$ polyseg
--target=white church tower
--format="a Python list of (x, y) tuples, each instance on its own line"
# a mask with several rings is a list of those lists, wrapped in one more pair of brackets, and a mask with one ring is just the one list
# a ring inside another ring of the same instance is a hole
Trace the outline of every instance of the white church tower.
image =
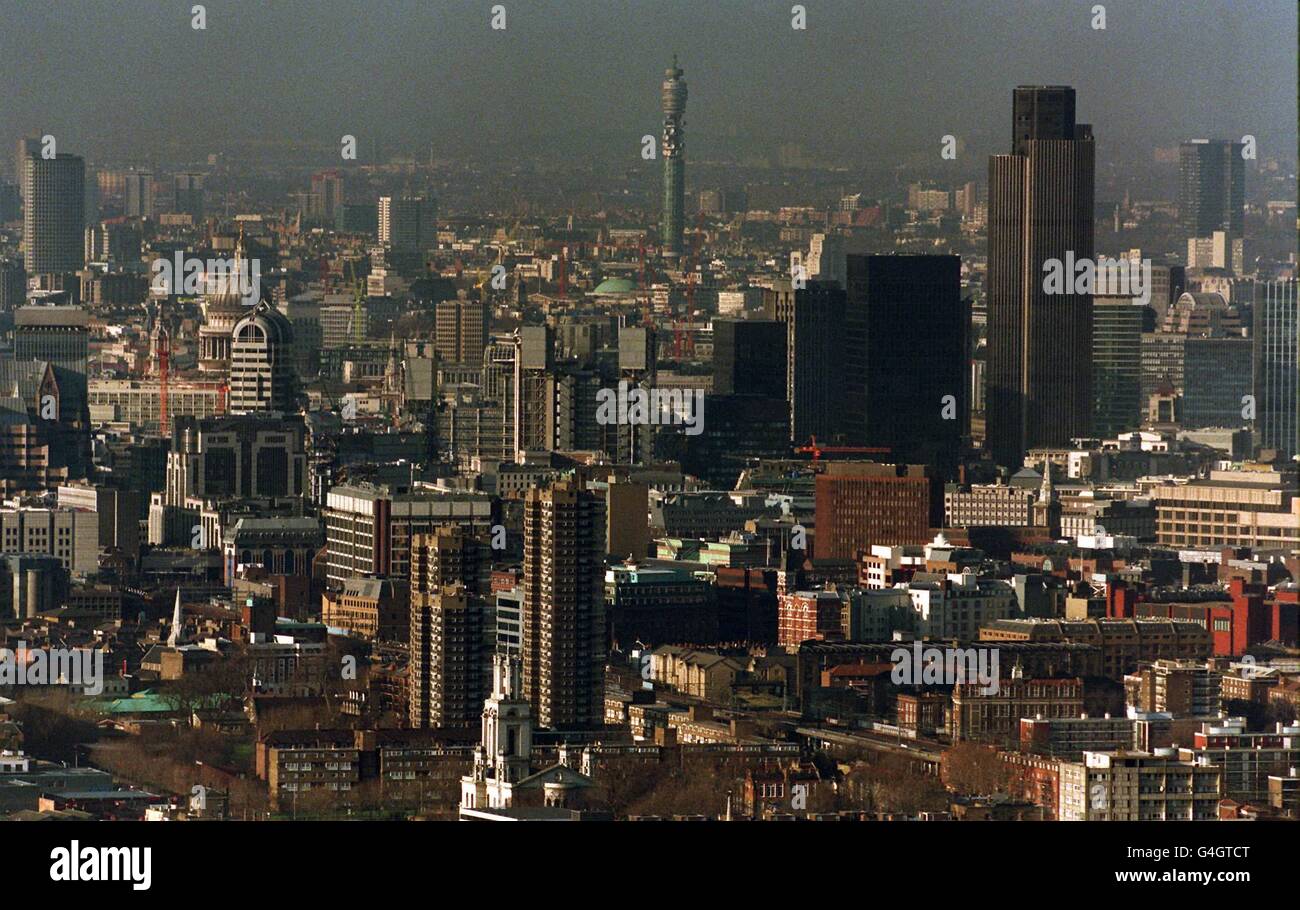
[(475, 762), (472, 774), (462, 778), (461, 806), (465, 808), (511, 808), (513, 801), (513, 786), (530, 775), (533, 724), (530, 703), (523, 695), (521, 663), (518, 659), (499, 654), (494, 657), (492, 694), (485, 701), (482, 714), (481, 741), (475, 752)]

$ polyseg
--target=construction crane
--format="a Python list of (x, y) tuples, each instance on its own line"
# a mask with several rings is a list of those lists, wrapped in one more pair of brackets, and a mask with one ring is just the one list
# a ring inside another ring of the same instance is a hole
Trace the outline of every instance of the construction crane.
[(160, 428), (160, 435), (164, 437), (170, 437), (171, 433), (168, 392), (169, 378), (170, 339), (163, 315), (163, 310), (160, 303), (155, 345), (158, 364), (160, 386), (159, 390), (160, 406), (159, 414)]
[(642, 300), (644, 311), (643, 325), (648, 328), (654, 328), (652, 313), (651, 297), (648, 290), (648, 276), (649, 270), (645, 240), (645, 235), (641, 234), (639, 240), (640, 272), (640, 280), (639, 295)]
[[(687, 320), (692, 319), (694, 314), (694, 295), (699, 265), (699, 255), (703, 214), (700, 210), (697, 214), (695, 231), (693, 232), (691, 254), (687, 267), (686, 281), (687, 309)], [(694, 337), (686, 331), (680, 322), (674, 322), (674, 357), (679, 360), (685, 355), (694, 356)]]
[(888, 454), (892, 450), (888, 447), (836, 446), (823, 446), (818, 444), (814, 434), (805, 445), (795, 447), (794, 451), (799, 454), (811, 454), (814, 462), (818, 461), (822, 454)]
[(354, 344), (360, 346), (365, 342), (365, 332), (362, 322), (362, 309), (366, 296), (363, 282), (355, 278), (355, 271), (352, 266), (352, 260), (348, 260), (348, 279), (353, 285), (353, 302), (352, 325), (353, 340)]

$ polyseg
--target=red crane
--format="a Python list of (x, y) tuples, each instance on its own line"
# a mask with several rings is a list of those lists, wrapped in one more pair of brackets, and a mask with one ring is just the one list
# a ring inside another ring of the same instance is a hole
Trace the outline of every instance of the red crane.
[[(691, 257), (688, 261), (686, 278), (687, 312), (687, 321), (694, 318), (694, 295), (699, 264), (699, 252), (702, 228), (703, 211), (697, 212), (696, 227), (692, 237)], [(674, 357), (679, 360), (685, 355), (694, 356), (694, 336), (685, 330), (680, 322), (674, 322)]]
[(892, 451), (889, 447), (836, 446), (825, 446), (819, 445), (815, 436), (810, 436), (809, 442), (804, 445), (795, 447), (794, 451), (799, 454), (812, 454), (812, 461), (818, 461), (822, 454), (887, 454)]

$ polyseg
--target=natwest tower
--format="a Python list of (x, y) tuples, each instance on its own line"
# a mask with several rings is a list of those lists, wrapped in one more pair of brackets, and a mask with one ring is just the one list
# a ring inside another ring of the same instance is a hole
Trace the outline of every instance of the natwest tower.
[(1013, 92), (1013, 145), (1011, 153), (989, 157), (988, 243), (988, 319), (987, 446), (1000, 464), (1018, 465), (1027, 449), (1068, 444), (1071, 438), (1088, 435), (1091, 415), (1091, 295), (1074, 293), (1071, 274), (1064, 293), (1049, 294), (1044, 287), (1044, 263), (1093, 259), (1094, 144), (1090, 126), (1075, 122), (1075, 91), (1065, 86), (1021, 86)]

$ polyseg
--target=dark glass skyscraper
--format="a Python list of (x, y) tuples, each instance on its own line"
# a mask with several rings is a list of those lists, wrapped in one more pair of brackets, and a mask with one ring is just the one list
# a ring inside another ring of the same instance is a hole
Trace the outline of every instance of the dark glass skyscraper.
[(661, 241), (665, 258), (679, 258), (683, 250), (685, 141), (684, 136), (684, 116), (687, 99), (687, 86), (674, 55), (672, 67), (665, 71), (665, 79), (662, 86), (662, 104), (664, 115), (664, 125), (662, 145), (663, 173), (663, 212), (661, 228)]
[(887, 460), (898, 463), (926, 463), (936, 469), (935, 476), (952, 474), (959, 459), (968, 421), (968, 353), (969, 307), (961, 297), (959, 257), (947, 255), (851, 255), (847, 257), (847, 296), (842, 334), (845, 347), (843, 374), (838, 379), (844, 434), (848, 444), (889, 447)]
[(749, 394), (781, 399), (786, 398), (787, 342), (786, 325), (779, 320), (717, 320), (713, 323), (714, 337), (714, 372), (713, 391), (718, 394)]
[(1141, 396), (1141, 353), (1145, 308), (1135, 303), (1132, 297), (1096, 295), (1093, 308), (1093, 388), (1094, 400), (1093, 433), (1106, 439), (1126, 431), (1136, 429), (1140, 423), (1144, 403)]
[(1275, 449), (1284, 460), (1300, 455), (1300, 300), (1297, 295), (1297, 283), (1293, 280), (1264, 284), (1262, 299), (1257, 300), (1254, 322), (1254, 393), (1256, 397), (1258, 441), (1261, 447)]
[(1044, 286), (1044, 262), (1093, 259), (1094, 144), (1090, 125), (1075, 123), (1075, 92), (1067, 86), (1017, 87), (1013, 97), (1013, 146), (1011, 154), (990, 156), (989, 169), (988, 234), (988, 306), (987, 445), (997, 462), (1017, 466), (1028, 448), (1067, 444), (1071, 438), (1088, 435), (1091, 415), (1091, 303), (1088, 295), (1074, 293), (1073, 275), (1068, 275), (1064, 293), (1048, 293)]
[(790, 280), (781, 280), (765, 294), (765, 311), (786, 325), (787, 347), (786, 396), (790, 405), (791, 440), (800, 445), (815, 435), (823, 442), (831, 442), (842, 429), (842, 390), (843, 380), (845, 291), (833, 282), (807, 281), (805, 287), (794, 289)]
[(1236, 141), (1199, 139), (1182, 143), (1180, 147), (1180, 173), (1179, 216), (1181, 229), (1188, 237), (1208, 237), (1215, 231), (1225, 231), (1235, 238), (1242, 237), (1244, 217), (1244, 195), (1245, 169), (1241, 143)]

